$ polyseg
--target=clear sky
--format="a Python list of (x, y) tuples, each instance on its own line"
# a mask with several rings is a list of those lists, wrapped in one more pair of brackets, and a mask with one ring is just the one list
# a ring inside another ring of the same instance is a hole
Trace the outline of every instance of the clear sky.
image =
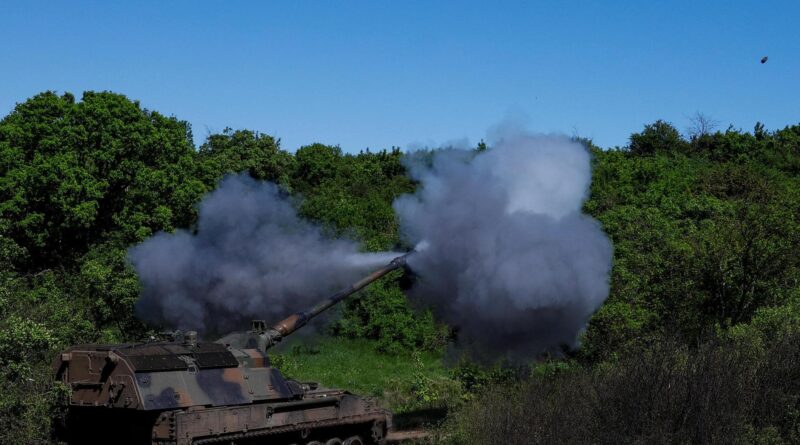
[(289, 151), (312, 142), (336, 144), (353, 153), (365, 148), (434, 146), (467, 137), (474, 144), (486, 135), (487, 129), (509, 115), (524, 116), (531, 130), (589, 137), (602, 146), (626, 145), (629, 134), (660, 117), (685, 130), (690, 116), (699, 111), (719, 122), (723, 129), (730, 124), (749, 131), (758, 120), (772, 130), (800, 122), (800, 1), (688, 1), (684, 2), (534, 1), (511, 2), (421, 1), (316, 1), (270, 2), (194, 1), (1, 2), (0, 15), (0, 116), (9, 113), (16, 103), (44, 90), (69, 91), (79, 96), (83, 90), (111, 90), (140, 101), (143, 106), (191, 122), (197, 143), (226, 127), (251, 129), (278, 136)]

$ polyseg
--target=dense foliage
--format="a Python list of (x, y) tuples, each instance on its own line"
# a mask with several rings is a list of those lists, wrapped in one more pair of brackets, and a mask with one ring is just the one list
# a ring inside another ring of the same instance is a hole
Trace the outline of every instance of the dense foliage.
[(652, 343), (610, 364), (592, 367), (570, 364), (560, 367), (542, 366), (529, 380), (506, 386), (496, 386), (451, 418), (443, 443), (495, 444), (502, 437), (504, 443), (524, 444), (581, 443), (606, 444), (636, 443), (657, 444), (787, 444), (800, 442), (800, 331), (796, 314), (763, 312), (753, 326), (737, 329), (690, 347), (674, 339)]
[(797, 297), (800, 260), (796, 253), (800, 244), (800, 181), (796, 164), (800, 156), (800, 125), (766, 135), (759, 125), (753, 135), (734, 130), (697, 137), (689, 141), (674, 138), (677, 132), (666, 124), (658, 123), (631, 137), (631, 149), (596, 151), (592, 195), (584, 208), (600, 220), (614, 243), (615, 253), (611, 297), (592, 319), (579, 354), (592, 361), (608, 359), (653, 338), (678, 335), (688, 344), (711, 331), (749, 321), (758, 308), (784, 306)]
[[(648, 442), (655, 436), (669, 442), (796, 441), (798, 402), (797, 348), (800, 288), (800, 125), (772, 132), (757, 124), (752, 134), (734, 129), (714, 133), (700, 132), (687, 139), (671, 125), (659, 120), (631, 137), (629, 147), (602, 150), (587, 143), (594, 156), (594, 179), (585, 210), (600, 220), (615, 247), (610, 298), (591, 319), (580, 348), (538, 370), (546, 369), (504, 393), (483, 395), (494, 372), (509, 382), (509, 373), (486, 371), (464, 363), (452, 372), (465, 391), (466, 408), (450, 422), (453, 440), (479, 437), (466, 426), (497, 434), (482, 421), (480, 407), (511, 400), (504, 419), (528, 423), (541, 442), (566, 432), (561, 414), (579, 415), (587, 424), (570, 430), (577, 441), (590, 436), (602, 441)], [(193, 226), (197, 203), (225, 174), (246, 171), (256, 178), (274, 181), (296, 198), (299, 211), (336, 234), (358, 239), (367, 250), (403, 248), (391, 203), (397, 195), (414, 191), (399, 149), (345, 155), (339, 147), (315, 144), (288, 153), (274, 137), (244, 130), (214, 133), (196, 150), (188, 123), (150, 111), (119, 94), (86, 92), (79, 102), (72, 95), (47, 92), (29, 99), (0, 121), (0, 443), (43, 443), (50, 440), (50, 419), (56, 417), (65, 389), (51, 384), (48, 364), (58, 349), (76, 342), (137, 340), (151, 328), (136, 320), (134, 309), (140, 285), (126, 258), (127, 248), (158, 232)], [(370, 339), (379, 352), (396, 356), (423, 349), (440, 351), (448, 333), (428, 312), (414, 312), (403, 295), (409, 279), (394, 273), (357, 300), (350, 301), (331, 326), (332, 335)], [(720, 399), (719, 404), (701, 405), (699, 400)]]

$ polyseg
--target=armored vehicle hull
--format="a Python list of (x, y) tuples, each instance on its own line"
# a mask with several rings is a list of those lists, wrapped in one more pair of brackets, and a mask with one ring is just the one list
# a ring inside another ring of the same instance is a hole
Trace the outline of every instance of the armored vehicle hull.
[(200, 343), (194, 347), (166, 342), (135, 345), (99, 346), (78, 346), (65, 351), (57, 361), (57, 377), (71, 388), (70, 408), (66, 421), (65, 438), (73, 444), (136, 444), (171, 445), (275, 443), (298, 444), (381, 443), (391, 423), (391, 414), (372, 401), (338, 390), (322, 388), (284, 378), (277, 369), (269, 366), (268, 358), (258, 349), (231, 349), (216, 343)]

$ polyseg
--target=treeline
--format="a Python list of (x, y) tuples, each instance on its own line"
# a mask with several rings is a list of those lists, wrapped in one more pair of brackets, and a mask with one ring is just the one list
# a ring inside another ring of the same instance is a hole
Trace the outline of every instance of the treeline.
[[(416, 189), (405, 170), (400, 149), (344, 154), (339, 147), (316, 144), (287, 152), (274, 137), (249, 131), (228, 130), (210, 136), (196, 149), (188, 123), (160, 114), (118, 94), (86, 92), (79, 102), (72, 95), (47, 92), (20, 103), (0, 124), (0, 443), (45, 443), (50, 437), (49, 421), (57, 412), (64, 389), (50, 383), (49, 361), (62, 346), (84, 342), (114, 342), (140, 339), (153, 327), (138, 322), (133, 308), (139, 293), (138, 279), (126, 259), (127, 248), (160, 231), (193, 226), (198, 201), (226, 174), (246, 171), (255, 178), (273, 181), (297, 198), (298, 211), (335, 233), (360, 240), (368, 251), (403, 248), (391, 203), (396, 196)], [(793, 338), (800, 323), (798, 254), (800, 211), (800, 125), (769, 132), (758, 124), (752, 133), (732, 129), (685, 138), (670, 124), (658, 121), (631, 136), (629, 147), (602, 150), (585, 141), (594, 156), (594, 179), (585, 211), (599, 219), (615, 246), (610, 298), (591, 320), (578, 349), (552, 363), (538, 366), (520, 391), (502, 396), (514, 402), (497, 425), (510, 428), (518, 422), (534, 422), (548, 431), (558, 431), (557, 413), (570, 413), (570, 397), (604, 401), (602, 390), (636, 372), (645, 386), (661, 388), (660, 363), (671, 363), (679, 382), (690, 382), (698, 376), (689, 365), (714, 354), (750, 354), (745, 357), (781, 357), (794, 361), (796, 352), (782, 338)], [(404, 277), (395, 275), (348, 305), (330, 330), (336, 335), (373, 338), (378, 349), (392, 355), (419, 348), (439, 349), (450, 332), (427, 313), (415, 314), (403, 295)], [(724, 439), (748, 434), (791, 441), (800, 392), (793, 385), (781, 386), (783, 414), (765, 418), (761, 413), (774, 407), (730, 417), (738, 426), (714, 435)], [(769, 374), (758, 359), (740, 361), (759, 382), (798, 381), (798, 367), (784, 366)], [(465, 437), (463, 425), (485, 425), (486, 414), (467, 408), (451, 420), (450, 441)], [(648, 429), (651, 422), (613, 436), (615, 440), (647, 442), (660, 430)], [(643, 402), (631, 391), (614, 395), (618, 407)], [(536, 395), (553, 386), (574, 395), (542, 399)], [(678, 415), (680, 403), (671, 402), (662, 415)], [(474, 402), (469, 407), (491, 406), (493, 396)], [(670, 442), (695, 441), (696, 436), (675, 436)], [(708, 367), (723, 366), (729, 361), (709, 359)], [(476, 371), (463, 379), (490, 379)], [(701, 418), (712, 411), (695, 410), (690, 416)], [(587, 419), (598, 405), (586, 403)], [(654, 357), (651, 362), (636, 363), (636, 357)], [(592, 430), (575, 430), (575, 434), (594, 434)]]
[(586, 204), (586, 211), (598, 218), (613, 241), (615, 251), (610, 298), (591, 321), (580, 354), (594, 361), (608, 359), (654, 337), (680, 336), (688, 345), (707, 334), (749, 321), (762, 309), (780, 307), (788, 309), (798, 297), (800, 226), (800, 125), (769, 133), (759, 123), (752, 134), (735, 130), (699, 135), (685, 141), (672, 126), (660, 121), (631, 136), (629, 147), (596, 153), (591, 198)]

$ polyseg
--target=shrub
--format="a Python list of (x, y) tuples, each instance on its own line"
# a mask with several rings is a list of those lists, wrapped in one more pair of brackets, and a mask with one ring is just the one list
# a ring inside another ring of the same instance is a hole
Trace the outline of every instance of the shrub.
[(557, 443), (589, 443), (606, 444), (631, 443), (796, 443), (800, 437), (800, 333), (796, 328), (774, 341), (764, 341), (757, 328), (737, 335), (715, 337), (692, 349), (673, 341), (662, 339), (615, 363), (606, 363), (593, 368), (578, 367), (554, 373), (534, 374), (524, 382), (486, 389), (477, 400), (450, 418), (442, 433), (444, 443), (492, 444), (499, 441), (514, 444)]
[(400, 288), (398, 282), (401, 276), (400, 272), (395, 272), (373, 284), (358, 297), (350, 299), (346, 302), (342, 317), (333, 324), (331, 330), (334, 335), (351, 338), (368, 338), (378, 340), (378, 347), (380, 351), (394, 354), (416, 350), (437, 350), (444, 346), (447, 336), (447, 328), (435, 322), (430, 311), (417, 313), (412, 309)]

